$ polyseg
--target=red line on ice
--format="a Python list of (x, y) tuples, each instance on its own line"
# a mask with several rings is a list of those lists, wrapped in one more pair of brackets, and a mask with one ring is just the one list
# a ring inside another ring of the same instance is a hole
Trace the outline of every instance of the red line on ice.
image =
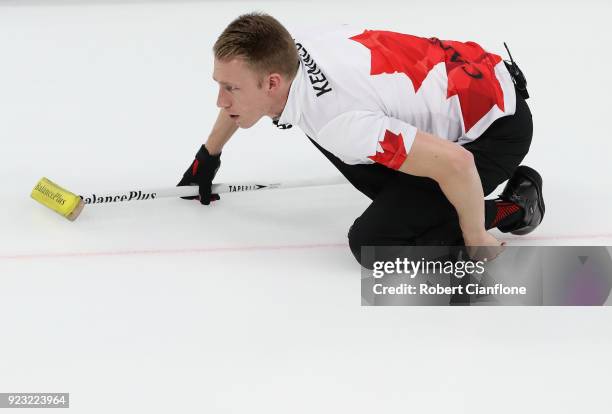
[(142, 255), (156, 255), (179, 254), (230, 252), (261, 251), (295, 250), (304, 249), (331, 248), (347, 247), (347, 243), (331, 243), (327, 244), (282, 245), (244, 246), (214, 247), (202, 248), (180, 249), (167, 249), (133, 250), (106, 251), (94, 252), (66, 252), (50, 253), (28, 254), (0, 255), (0, 260), (26, 260), (52, 258), (67, 258), (90, 257), (119, 256)]
[(524, 236), (510, 237), (509, 240), (574, 240), (593, 239), (608, 238), (612, 239), (612, 233), (610, 234), (597, 234), (575, 235), (569, 235), (547, 236)]
[[(0, 260), (28, 260), (52, 258), (104, 257), (109, 256), (156, 255), (186, 254), (203, 253), (236, 252), (257, 251), (274, 251), (327, 248), (344, 248), (348, 247), (348, 243), (328, 243), (326, 244), (281, 245), (243, 246), (213, 247), (182, 249), (161, 249), (139, 250), (102, 251), (98, 252), (67, 252), (26, 254), (0, 255)], [(610, 234), (565, 235), (552, 236), (522, 236), (506, 238), (501, 239), (514, 241), (523, 240), (539, 241), (552, 240), (572, 240), (595, 239), (607, 238), (612, 239), (612, 233)]]

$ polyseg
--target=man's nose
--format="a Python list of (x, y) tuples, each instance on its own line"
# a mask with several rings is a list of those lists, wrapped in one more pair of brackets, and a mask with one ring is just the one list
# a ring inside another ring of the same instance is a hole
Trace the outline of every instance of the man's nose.
[(217, 106), (220, 108), (229, 108), (231, 105), (231, 103), (227, 96), (227, 95), (220, 87), (217, 100)]

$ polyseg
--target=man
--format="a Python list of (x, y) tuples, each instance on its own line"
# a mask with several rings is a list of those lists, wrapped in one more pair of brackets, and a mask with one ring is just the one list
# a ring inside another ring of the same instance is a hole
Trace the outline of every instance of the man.
[[(350, 248), (361, 263), (361, 245), (443, 245), (498, 246), (502, 244), (486, 231), (495, 227), (504, 232), (526, 234), (538, 226), (545, 214), (541, 178), (535, 170), (519, 165), (528, 151), (532, 135), (531, 114), (524, 98), (528, 97), (520, 69), (472, 42), (441, 41), (392, 32), (356, 29), (344, 26), (330, 32), (318, 32), (294, 39), (280, 23), (269, 15), (253, 13), (238, 17), (220, 35), (213, 48), (215, 57), (213, 78), (219, 85), (217, 105), (221, 109), (212, 131), (178, 185), (199, 185), (202, 205), (219, 198), (211, 192), (211, 183), (219, 167), (222, 148), (238, 128), (249, 128), (264, 116), (269, 116), (279, 128), (299, 126), (316, 146), (356, 188), (371, 199), (372, 203), (352, 225), (348, 235)], [(506, 179), (510, 179), (500, 198), (483, 202), (485, 197)]]

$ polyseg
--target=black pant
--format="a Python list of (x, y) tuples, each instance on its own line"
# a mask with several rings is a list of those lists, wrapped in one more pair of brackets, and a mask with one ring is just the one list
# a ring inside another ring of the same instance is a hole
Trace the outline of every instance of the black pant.
[[(314, 145), (328, 158), (353, 186), (372, 200), (371, 204), (355, 221), (348, 233), (349, 245), (357, 260), (361, 263), (361, 246), (401, 246), (430, 245), (453, 246), (463, 245), (463, 239), (456, 210), (443, 193), (437, 183), (429, 178), (413, 176), (386, 167), (380, 164), (368, 164), (348, 165), (316, 143), (311, 139)], [(533, 129), (531, 113), (525, 100), (517, 94), (517, 107), (515, 115), (498, 118), (478, 139), (462, 146), (473, 154), (485, 195), (489, 194), (500, 184), (509, 179), (529, 150)], [(496, 210), (493, 200), (485, 201), (485, 223), (489, 226), (495, 216)]]

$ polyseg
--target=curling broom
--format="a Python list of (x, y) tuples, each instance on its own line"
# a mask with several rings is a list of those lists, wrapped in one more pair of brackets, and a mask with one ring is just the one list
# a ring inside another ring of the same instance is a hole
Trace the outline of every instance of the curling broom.
[[(40, 203), (62, 215), (70, 221), (74, 221), (80, 214), (86, 204), (93, 204), (134, 201), (173, 197), (190, 197), (199, 195), (198, 186), (186, 186), (151, 189), (137, 189), (128, 191), (79, 195), (65, 189), (48, 179), (43, 177), (36, 185), (31, 193), (31, 197)], [(221, 183), (212, 185), (212, 193), (216, 194), (251, 191), (331, 185), (345, 183), (346, 181), (343, 177), (308, 179), (271, 183), (248, 182), (244, 183)]]

